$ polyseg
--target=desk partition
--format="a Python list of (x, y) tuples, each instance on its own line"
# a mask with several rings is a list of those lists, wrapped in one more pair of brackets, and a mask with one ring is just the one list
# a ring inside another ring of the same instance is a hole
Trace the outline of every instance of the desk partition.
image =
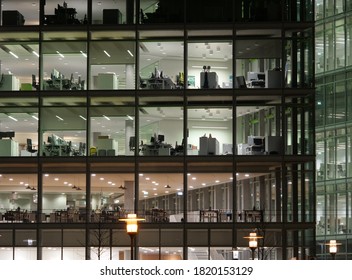
[(0, 156), (19, 156), (19, 144), (15, 141), (11, 139), (0, 139)]

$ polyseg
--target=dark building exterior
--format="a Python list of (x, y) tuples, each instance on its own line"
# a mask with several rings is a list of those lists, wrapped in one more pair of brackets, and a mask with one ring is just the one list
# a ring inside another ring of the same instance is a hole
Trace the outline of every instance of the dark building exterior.
[[(316, 255), (315, 124), (314, 31), (314, 1), (228, 1), (146, 1), (142, 0), (102, 1), (7, 1), (2, 0), (0, 39), (1, 80), (0, 89), (0, 259), (30, 259), (49, 260), (72, 259), (130, 259), (130, 241), (121, 218), (132, 212), (145, 219), (140, 225), (135, 250), (138, 259), (232, 259), (235, 250), (239, 259), (307, 259)], [(248, 235), (254, 232), (261, 237), (253, 256), (248, 246)]]

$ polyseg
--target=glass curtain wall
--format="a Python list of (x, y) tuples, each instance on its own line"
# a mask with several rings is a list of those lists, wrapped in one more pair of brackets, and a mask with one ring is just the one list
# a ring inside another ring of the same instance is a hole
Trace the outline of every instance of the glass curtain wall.
[(84, 32), (45, 32), (43, 35), (44, 41), (42, 44), (42, 64), (41, 75), (42, 77), (41, 90), (48, 91), (78, 91), (87, 89), (87, 34)]
[[(0, 156), (27, 156), (21, 163), (39, 170), (26, 173), (3, 172), (0, 176), (0, 221), (16, 223), (40, 221), (43, 228), (30, 230), (12, 229), (0, 230), (3, 259), (105, 259), (129, 259), (131, 254), (129, 246), (130, 240), (119, 218), (129, 213), (136, 213), (147, 220), (137, 240), (139, 259), (231, 259), (232, 244), (238, 247), (240, 259), (251, 258), (245, 238), (253, 226), (265, 236), (256, 255), (257, 259), (305, 258), (312, 233), (308, 230), (283, 230), (274, 223), (289, 223), (296, 227), (314, 222), (314, 166), (313, 99), (307, 92), (313, 91), (312, 33), (291, 29), (291, 24), (285, 25), (287, 29), (259, 26), (262, 21), (311, 21), (311, 1), (202, 1), (67, 1), (61, 5), (54, 0), (40, 1), (43, 7), (40, 30), (0, 34), (1, 72), (18, 77), (17, 87), (3, 91), (25, 91), (19, 100), (20, 92), (2, 94), (0, 102), (0, 130), (10, 134), (0, 137), (18, 150)], [(334, 234), (349, 230), (349, 208), (343, 208), (343, 201), (351, 201), (351, 188), (342, 182), (331, 182), (331, 199), (320, 195), (319, 221), (334, 224)], [(321, 164), (324, 168), (339, 161), (343, 171), (348, 172), (350, 129), (338, 127), (331, 136), (331, 143), (322, 148)], [(324, 90), (333, 92), (330, 99), (322, 97), (323, 104), (335, 104), (323, 121), (332, 124), (344, 122), (348, 116), (347, 107), (341, 107), (350, 100), (344, 92), (350, 88), (337, 74)], [(326, 31), (320, 30), (320, 43), (337, 42), (347, 35), (348, 20), (339, 19)], [(323, 63), (329, 62), (326, 54), (346, 53), (341, 64), (333, 62), (332, 71), (348, 65), (347, 51), (340, 45), (331, 49), (322, 48)], [(339, 169), (334, 167), (328, 175), (333, 180), (344, 180), (346, 175), (339, 175)], [(326, 208), (336, 206), (338, 210), (328, 218), (321, 218)], [(212, 23), (210, 30), (195, 23)], [(13, 67), (20, 61), (25, 67)], [(250, 22), (257, 22), (254, 27), (248, 27)], [(235, 20), (245, 24), (232, 25)], [(341, 10), (339, 1), (335, 13)], [(281, 246), (290, 247), (283, 252)]]
[(0, 173), (0, 221), (10, 223), (31, 223), (37, 221), (38, 197), (37, 174), (16, 174)]
[(117, 97), (105, 98), (96, 97), (91, 99), (90, 118), (89, 150), (88, 154), (91, 156), (122, 156), (133, 155), (138, 148), (136, 150), (135, 135), (135, 107), (123, 106), (126, 104), (133, 104), (135, 99), (128, 97), (122, 99)]
[[(128, 24), (127, 19), (131, 20), (128, 16), (127, 12), (131, 12), (133, 17), (133, 9), (134, 5), (129, 4), (132, 2), (134, 4), (135, 1), (124, 0), (120, 1), (109, 0), (107, 1), (92, 1), (92, 18), (91, 23), (95, 25), (109, 25)], [(132, 7), (132, 11), (131, 10)]]
[(38, 127), (39, 123), (38, 106), (38, 98), (10, 98), (2, 98), (0, 104), (0, 141), (1, 145), (0, 152), (0, 157), (35, 157), (38, 153)]
[(207, 223), (218, 222), (232, 222), (234, 217), (233, 210), (233, 179), (231, 173), (212, 173), (214, 174), (196, 173), (187, 173), (187, 181), (188, 185), (187, 194), (187, 222)]
[[(167, 90), (184, 89), (184, 65), (183, 67), (184, 50), (183, 31), (173, 30), (164, 30), (157, 33), (148, 31), (143, 31), (139, 32), (139, 81), (138, 88), (148, 90)], [(161, 36), (163, 40), (160, 39)]]
[(90, 45), (89, 55), (90, 75), (89, 90), (114, 90), (135, 89), (135, 62), (136, 58), (135, 41), (129, 41), (129, 39), (134, 39), (131, 32), (119, 31), (101, 32), (97, 31), (92, 33), (92, 38), (93, 40)]
[(64, 1), (63, 4), (58, 4), (57, 0), (45, 0), (44, 3), (44, 19), (42, 23), (44, 25), (84, 25), (88, 24), (88, 0), (67, 2)]
[(40, 113), (41, 115), (40, 121), (41, 129), (40, 134), (42, 141), (40, 144), (40, 155), (52, 157), (60, 156), (82, 156), (86, 155), (86, 151), (87, 123), (87, 114), (86, 99), (81, 97), (73, 98), (43, 98), (43, 106)]
[[(38, 90), (39, 80), (38, 82), (39, 68), (39, 34), (34, 32), (10, 33), (4, 32), (0, 37), (0, 54), (1, 60), (0, 75), (0, 91), (33, 91)], [(21, 63), (21, 67), (17, 66)], [(21, 42), (17, 42), (19, 39)]]
[(67, 174), (59, 173), (58, 174), (52, 173), (45, 173), (42, 178), (43, 184), (43, 196), (42, 201), (43, 209), (41, 218), (43, 222), (60, 223), (85, 222), (86, 204), (86, 182), (84, 174), (72, 173), (65, 173)]
[[(349, 104), (350, 97), (349, 74), (348, 66), (350, 65), (350, 21), (351, 1), (322, 1), (316, 1), (316, 32), (317, 36), (316, 55), (316, 80), (318, 91), (316, 123), (319, 134), (319, 144), (317, 148), (317, 181), (319, 187), (317, 191), (318, 196), (317, 205), (317, 230), (318, 242), (331, 239), (337, 239), (341, 244), (337, 258), (343, 259), (350, 258), (346, 250), (347, 245), (350, 241), (346, 233), (348, 233), (349, 216), (348, 209), (352, 206), (348, 194), (349, 179), (351, 174), (349, 164), (350, 153), (349, 142), (350, 121)], [(324, 259), (330, 259), (329, 254), (325, 248), (317, 246), (319, 255)]]
[(39, 25), (40, 0), (22, 0), (18, 1), (4, 0), (0, 1), (3, 14), (2, 19), (2, 26), (16, 26)]
[[(188, 31), (189, 41), (187, 45), (187, 51), (188, 55), (187, 60), (187, 89), (210, 89), (233, 88), (232, 58), (233, 54), (232, 39), (226, 39), (226, 37), (232, 36), (232, 32), (228, 30), (203, 30), (201, 31), (195, 30)], [(206, 39), (207, 36), (210, 39)]]

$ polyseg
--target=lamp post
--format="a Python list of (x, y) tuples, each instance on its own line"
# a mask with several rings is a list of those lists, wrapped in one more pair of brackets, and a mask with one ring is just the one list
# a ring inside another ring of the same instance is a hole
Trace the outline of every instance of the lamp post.
[(135, 238), (138, 233), (138, 221), (142, 221), (146, 219), (141, 218), (137, 218), (137, 215), (135, 214), (129, 214), (128, 213), (127, 218), (119, 219), (119, 221), (125, 221), (126, 223), (126, 230), (131, 240), (131, 260), (134, 260), (134, 250)]
[(335, 258), (337, 251), (337, 246), (340, 245), (341, 245), (341, 243), (337, 243), (337, 241), (335, 240), (330, 240), (329, 243), (327, 243), (325, 244), (329, 246), (329, 253), (331, 254), (332, 260), (335, 260)]
[(255, 251), (258, 247), (258, 239), (262, 238), (262, 236), (258, 236), (256, 232), (252, 232), (249, 234), (250, 235), (243, 238), (249, 239), (249, 248), (251, 249), (252, 255), (252, 260), (254, 260), (255, 256)]

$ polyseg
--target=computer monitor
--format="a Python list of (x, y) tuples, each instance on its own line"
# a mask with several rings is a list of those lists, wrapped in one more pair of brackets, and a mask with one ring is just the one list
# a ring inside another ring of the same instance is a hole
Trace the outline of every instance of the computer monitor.
[(158, 142), (162, 143), (165, 139), (164, 135), (158, 135)]
[(55, 134), (52, 134), (51, 137), (51, 144), (54, 145), (64, 145), (68, 143), (62, 138)]
[(251, 146), (263, 146), (264, 144), (264, 137), (262, 136), (248, 136), (248, 145)]
[(249, 81), (256, 80), (254, 81), (261, 80), (265, 80), (265, 73), (261, 72), (247, 72), (247, 80)]
[(262, 80), (265, 81), (265, 74), (263, 73), (258, 73), (258, 80)]

